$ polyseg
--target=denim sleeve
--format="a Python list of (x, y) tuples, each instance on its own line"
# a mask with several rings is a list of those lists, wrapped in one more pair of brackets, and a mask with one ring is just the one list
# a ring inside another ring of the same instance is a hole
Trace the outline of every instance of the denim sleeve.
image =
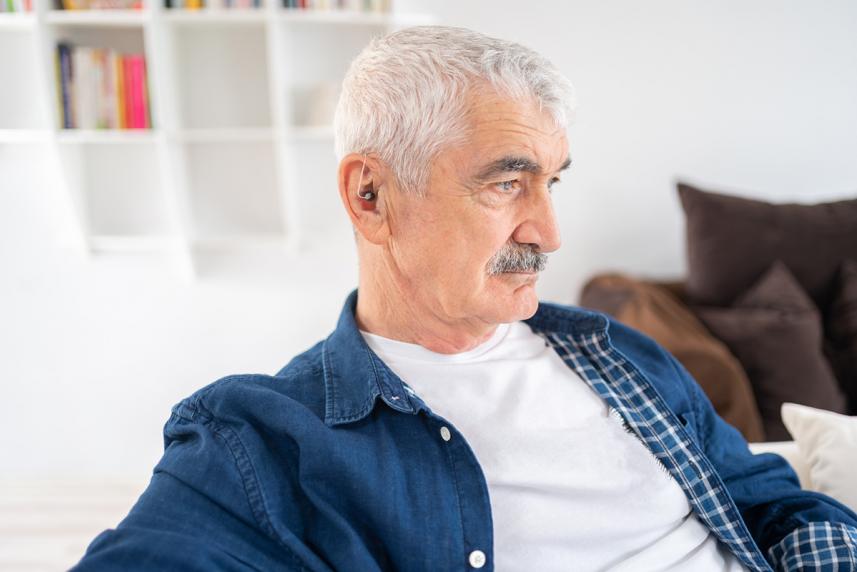
[(113, 529), (105, 530), (92, 541), (82, 559), (72, 570), (82, 572), (106, 570), (141, 571), (192, 571), (307, 570), (292, 552), (267, 531), (254, 511), (248, 496), (254, 493), (253, 483), (248, 481), (247, 466), (242, 466), (243, 452), (227, 428), (205, 414), (192, 396), (175, 406), (164, 428), (165, 453), (154, 470), (150, 483), (126, 517)]
[(688, 389), (694, 406), (695, 430), (699, 444), (720, 475), (758, 545), (776, 570), (816, 570), (857, 571), (857, 514), (844, 505), (826, 495), (801, 489), (797, 476), (786, 460), (773, 453), (753, 455), (740, 432), (717, 415), (707, 396), (681, 364), (670, 355), (670, 360)]

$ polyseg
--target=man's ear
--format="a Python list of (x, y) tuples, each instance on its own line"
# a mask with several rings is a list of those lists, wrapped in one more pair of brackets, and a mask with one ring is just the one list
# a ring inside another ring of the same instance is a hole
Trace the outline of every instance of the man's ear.
[(390, 233), (387, 208), (388, 200), (386, 191), (390, 188), (386, 185), (383, 163), (374, 156), (352, 153), (344, 156), (340, 163), (338, 173), (338, 186), (341, 199), (356, 231), (372, 244), (380, 244), (386, 241)]

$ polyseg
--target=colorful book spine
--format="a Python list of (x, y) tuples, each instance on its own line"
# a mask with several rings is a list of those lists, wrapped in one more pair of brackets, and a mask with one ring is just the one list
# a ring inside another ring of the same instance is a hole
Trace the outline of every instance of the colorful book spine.
[(148, 129), (152, 127), (146, 60), (143, 54), (121, 54), (109, 49), (73, 46), (66, 42), (57, 44), (55, 67), (58, 89), (57, 103), (63, 129)]
[(141, 88), (140, 88), (142, 107), (143, 127), (149, 129), (152, 127), (151, 116), (151, 109), (149, 93), (149, 87), (147, 67), (145, 58), (140, 55), (140, 66)]
[(71, 93), (73, 122), (73, 127), (79, 128), (84, 127), (86, 123), (85, 96), (84, 92), (87, 73), (85, 67), (84, 48), (75, 48), (71, 50), (72, 72), (71, 80), (69, 84), (69, 89)]
[(142, 68), (140, 64), (141, 57), (137, 56), (129, 56), (133, 76), (132, 89), (132, 104), (133, 127), (138, 130), (145, 127), (143, 108), (143, 104), (141, 92), (142, 86)]
[(124, 81), (123, 88), (125, 104), (124, 109), (125, 123), (127, 129), (133, 129), (135, 126), (133, 114), (133, 72), (129, 57), (123, 55), (122, 60)]
[(58, 55), (60, 71), (59, 78), (61, 107), (62, 109), (62, 124), (63, 128), (74, 128), (72, 105), (71, 81), (72, 75), (71, 47), (68, 44), (62, 43), (58, 45)]
[(121, 55), (115, 54), (114, 64), (115, 68), (116, 78), (114, 86), (117, 101), (116, 118), (120, 129), (124, 129), (128, 128), (127, 119), (125, 112), (126, 107), (125, 86), (124, 60)]

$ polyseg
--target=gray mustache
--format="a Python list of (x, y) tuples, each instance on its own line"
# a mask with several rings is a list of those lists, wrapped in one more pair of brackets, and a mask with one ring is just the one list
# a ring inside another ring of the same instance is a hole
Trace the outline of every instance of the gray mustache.
[(488, 275), (497, 275), (508, 272), (540, 272), (546, 267), (547, 261), (547, 255), (538, 252), (536, 248), (530, 245), (511, 243), (505, 246), (490, 259), (488, 265)]

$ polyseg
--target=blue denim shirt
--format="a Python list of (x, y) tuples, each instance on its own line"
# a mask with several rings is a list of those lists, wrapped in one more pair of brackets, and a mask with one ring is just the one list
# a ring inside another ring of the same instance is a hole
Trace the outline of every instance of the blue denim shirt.
[[(420, 571), (494, 569), (492, 517), (487, 485), (477, 457), (459, 431), (431, 409), (366, 346), (354, 320), (357, 291), (349, 296), (334, 332), (273, 375), (232, 375), (213, 382), (175, 405), (164, 429), (165, 450), (147, 488), (124, 520), (95, 538), (74, 570), (293, 570)], [(652, 340), (602, 315), (577, 308), (542, 303), (528, 323), (610, 405), (680, 484), (697, 516), (752, 570), (857, 570), (857, 514), (827, 496), (801, 490), (795, 474), (782, 458), (774, 454), (751, 455), (741, 434), (717, 416), (705, 395), (680, 364)]]

